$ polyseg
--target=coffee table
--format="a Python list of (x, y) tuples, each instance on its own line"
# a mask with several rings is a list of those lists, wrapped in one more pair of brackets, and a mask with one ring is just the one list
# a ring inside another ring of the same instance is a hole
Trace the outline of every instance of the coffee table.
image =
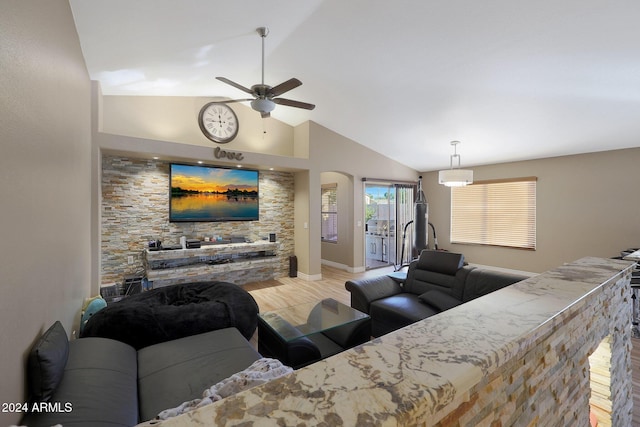
[(264, 357), (274, 357), (294, 368), (298, 368), (330, 356), (370, 340), (370, 333), (371, 325), (370, 316), (330, 298), (317, 302), (307, 303), (258, 314), (258, 350)]

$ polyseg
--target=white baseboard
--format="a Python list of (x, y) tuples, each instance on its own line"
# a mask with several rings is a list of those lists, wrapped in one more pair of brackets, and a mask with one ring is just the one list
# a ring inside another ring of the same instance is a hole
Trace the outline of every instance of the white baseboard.
[(352, 273), (358, 273), (363, 272), (366, 270), (364, 266), (358, 267), (354, 267), (348, 266), (344, 264), (338, 263), (331, 261), (322, 259), (321, 264), (325, 265), (342, 270)]
[(297, 277), (303, 280), (308, 281), (317, 281), (322, 280), (322, 274), (310, 275), (297, 271)]

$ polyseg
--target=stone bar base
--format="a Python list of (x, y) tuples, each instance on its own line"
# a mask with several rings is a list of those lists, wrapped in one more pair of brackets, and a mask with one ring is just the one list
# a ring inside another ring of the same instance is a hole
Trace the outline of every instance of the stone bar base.
[(206, 425), (312, 426), (357, 425), (395, 426), (402, 425), (447, 426), (589, 426), (589, 356), (607, 336), (611, 347), (611, 424), (617, 426), (632, 426), (632, 398), (630, 353), (631, 310), (629, 281), (633, 262), (593, 258), (583, 258), (459, 306), (297, 371), (292, 374), (178, 417), (153, 424), (162, 427)]
[[(550, 333), (536, 342), (526, 343), (529, 351), (517, 355), (478, 383), (466, 393), (465, 403), (456, 407), (435, 426), (465, 425), (472, 426), (488, 425), (499, 420), (502, 426), (522, 425), (589, 426), (590, 370), (589, 357), (603, 340), (610, 341), (612, 350), (610, 371), (612, 385), (613, 421), (608, 425), (621, 426), (631, 426), (632, 398), (630, 394), (631, 380), (631, 367), (630, 314), (627, 307), (631, 307), (628, 279), (620, 278), (615, 282), (603, 287), (596, 293), (576, 302), (571, 309), (550, 320), (551, 325), (542, 325)], [(572, 267), (568, 266), (557, 270), (570, 272)]]

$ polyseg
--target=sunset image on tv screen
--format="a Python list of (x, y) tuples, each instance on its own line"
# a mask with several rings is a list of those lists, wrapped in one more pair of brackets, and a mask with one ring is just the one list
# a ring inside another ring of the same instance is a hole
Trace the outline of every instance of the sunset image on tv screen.
[(222, 168), (218, 167), (172, 164), (170, 172), (170, 221), (209, 221), (258, 220), (259, 212), (258, 171), (252, 170)]

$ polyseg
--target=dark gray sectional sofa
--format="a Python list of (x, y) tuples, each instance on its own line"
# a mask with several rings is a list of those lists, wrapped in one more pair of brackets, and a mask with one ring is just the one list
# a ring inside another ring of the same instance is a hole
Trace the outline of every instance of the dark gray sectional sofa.
[(369, 279), (347, 281), (345, 287), (351, 294), (351, 306), (357, 310), (370, 314), (372, 322), (372, 335), (378, 337), (466, 302), (527, 278), (526, 276), (466, 266), (463, 254), (440, 251), (425, 250), (409, 266), (406, 278), (403, 283), (389, 276), (381, 276)]
[(70, 341), (60, 322), (56, 322), (35, 342), (28, 356), (27, 377), (29, 401), (21, 424), (31, 427), (60, 425), (67, 427), (131, 426), (154, 418), (162, 411), (201, 397), (204, 390), (246, 368), (261, 357), (249, 342), (257, 327), (258, 305), (248, 292), (234, 284), (222, 282), (207, 282), (169, 286), (134, 295), (110, 305), (93, 315), (86, 324), (82, 338)]
[(60, 322), (56, 322), (35, 344), (28, 358), (28, 386), (30, 394), (29, 408), (40, 407), (38, 402), (47, 402), (44, 411), (29, 411), (23, 417), (20, 424), (31, 427), (48, 427), (59, 424), (65, 427), (95, 427), (116, 426), (129, 427), (154, 418), (163, 410), (175, 407), (186, 401), (202, 397), (203, 390), (244, 369), (260, 358), (259, 354), (236, 328), (226, 328), (160, 343), (137, 350), (125, 343), (108, 338), (90, 337), (68, 341), (66, 333)]

